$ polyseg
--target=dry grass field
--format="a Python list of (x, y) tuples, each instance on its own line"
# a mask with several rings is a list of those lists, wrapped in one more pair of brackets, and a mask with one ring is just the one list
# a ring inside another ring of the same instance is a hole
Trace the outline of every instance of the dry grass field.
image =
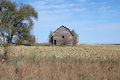
[[(0, 80), (120, 80), (120, 46), (118, 45), (94, 45), (80, 44), (82, 45), (72, 46), (10, 46), (7, 48), (8, 54), (8, 60), (4, 62), (0, 61)], [(0, 58), (1, 60), (4, 52), (3, 47), (0, 47)]]
[[(102, 60), (111, 59), (119, 59), (120, 57), (120, 46), (118, 45), (88, 45), (84, 44), (82, 45), (83, 44), (76, 46), (11, 46), (7, 48), (8, 50), (8, 56), (13, 57), (11, 56), (16, 57), (20, 56), (27, 57), (33, 57), (33, 56), (37, 58), (47, 58), (56, 57), (58, 59), (68, 58), (79, 59), (104, 59)], [(3, 54), (3, 49), (0, 48), (0, 54)]]

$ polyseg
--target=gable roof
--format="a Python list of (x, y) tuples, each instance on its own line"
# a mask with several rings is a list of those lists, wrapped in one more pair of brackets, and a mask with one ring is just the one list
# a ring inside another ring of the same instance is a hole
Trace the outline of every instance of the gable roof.
[(68, 30), (71, 34), (73, 37), (73, 35), (69, 28), (66, 27), (62, 25), (63, 26), (60, 26), (57, 30), (52, 33), (54, 33), (58, 30), (63, 27), (64, 28)]

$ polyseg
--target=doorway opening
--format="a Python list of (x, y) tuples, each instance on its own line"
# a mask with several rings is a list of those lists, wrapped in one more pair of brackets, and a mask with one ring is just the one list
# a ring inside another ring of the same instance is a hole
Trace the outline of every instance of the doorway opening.
[(57, 41), (55, 39), (54, 41), (54, 45), (56, 45)]
[(64, 38), (63, 34), (62, 37), (63, 38)]

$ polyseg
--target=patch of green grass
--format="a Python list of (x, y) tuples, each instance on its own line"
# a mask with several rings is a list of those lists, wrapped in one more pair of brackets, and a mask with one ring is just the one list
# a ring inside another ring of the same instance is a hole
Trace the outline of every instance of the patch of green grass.
[(31, 44), (28, 46), (50, 46), (50, 44), (48, 43), (41, 43), (37, 44)]

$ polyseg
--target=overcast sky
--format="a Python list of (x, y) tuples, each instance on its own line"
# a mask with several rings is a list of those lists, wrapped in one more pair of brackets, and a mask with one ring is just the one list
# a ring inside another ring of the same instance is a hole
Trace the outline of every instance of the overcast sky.
[(99, 44), (103, 43), (107, 44), (112, 43), (120, 43), (120, 0), (11, 0), (13, 1), (17, 1), (17, 3), (26, 3), (32, 5), (38, 13), (39, 19), (34, 21), (34, 26), (32, 34), (34, 34), (36, 38), (37, 42), (48, 42), (48, 36), (51, 30), (54, 31), (62, 25), (66, 26), (67, 27), (71, 30), (74, 29), (77, 33), (79, 36), (79, 43), (85, 43), (94, 44), (99, 43)]

